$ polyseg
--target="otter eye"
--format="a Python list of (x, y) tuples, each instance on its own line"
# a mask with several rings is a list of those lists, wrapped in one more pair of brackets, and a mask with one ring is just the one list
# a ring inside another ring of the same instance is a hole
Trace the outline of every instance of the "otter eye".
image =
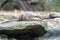
[(34, 16), (37, 17), (39, 16)]
[(36, 16), (34, 17), (38, 17), (40, 16)]
[(40, 16), (36, 16), (34, 17), (41, 18)]

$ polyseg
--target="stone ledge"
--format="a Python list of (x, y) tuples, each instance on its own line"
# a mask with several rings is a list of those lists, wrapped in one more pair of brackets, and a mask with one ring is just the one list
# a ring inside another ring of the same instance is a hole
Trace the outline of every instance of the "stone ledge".
[[(16, 22), (18, 21), (14, 21), (12, 22), (4, 23), (0, 24), (0, 34), (31, 34), (36, 35), (34, 34), (39, 35), (41, 36), (47, 32), (48, 31), (44, 29), (46, 28), (44, 27), (47, 25), (43, 24), (44, 23), (46, 22), (38, 21), (24, 21)], [(45, 26), (43, 26), (41, 25), (46, 25)]]

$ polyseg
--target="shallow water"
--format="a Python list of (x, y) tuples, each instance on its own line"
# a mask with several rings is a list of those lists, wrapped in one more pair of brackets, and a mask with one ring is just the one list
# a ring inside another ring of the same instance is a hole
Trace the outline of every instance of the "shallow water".
[(39, 39), (44, 40), (60, 40), (60, 26), (56, 26), (56, 28), (52, 28), (50, 27), (52, 26), (48, 27), (48, 32), (43, 36), (38, 38), (38, 40), (41, 40)]

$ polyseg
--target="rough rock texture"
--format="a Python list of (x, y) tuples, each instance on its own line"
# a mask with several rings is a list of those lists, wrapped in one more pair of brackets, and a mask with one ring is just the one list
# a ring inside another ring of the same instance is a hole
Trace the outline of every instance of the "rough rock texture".
[[(40, 21), (22, 21), (22, 22), (7, 22), (7, 23), (2, 23), (2, 24), (0, 24), (0, 34), (4, 34), (7, 35), (9, 38), (6, 38), (6, 39), (10, 39), (13, 38), (13, 40), (16, 38), (17, 40), (19, 39), (20, 40), (21, 39), (22, 40), (23, 39), (23, 40), (33, 40), (33, 38), (38, 36), (43, 36), (47, 31), (46, 29), (47, 29), (47, 24), (45, 22), (40, 22)], [(16, 36), (18, 36), (16, 37)], [(19, 37), (21, 37), (19, 38)], [(44, 25), (43, 24), (44, 24)], [(46, 29), (45, 28), (46, 28)], [(4, 38), (4, 37), (3, 37)]]
[[(8, 40), (8, 39), (11, 40), (59, 40), (60, 38), (60, 30), (59, 32), (60, 28), (60, 17), (59, 19), (60, 16), (58, 14), (60, 13), (56, 12), (49, 12), (51, 13), (47, 12), (45, 12), (42, 14), (40, 14), (42, 18), (43, 15), (43, 20), (39, 21), (14, 21), (6, 22), (6, 21), (2, 23), (0, 23), (0, 33), (1, 35), (2, 33), (2, 37), (0, 34), (0, 37), (2, 39), (4, 39), (4, 38)], [(14, 17), (13, 16), (9, 17), (8, 18), (14, 19), (16, 18)], [(48, 14), (48, 15), (43, 14), (46, 13)], [(52, 16), (51, 18), (51, 14), (53, 14)], [(12, 17), (13, 17), (14, 18), (10, 18)], [(2, 16), (1, 18), (3, 18)], [(39, 13), (39, 12), (38, 11), (38, 13)], [(41, 13), (41, 12), (40, 11), (40, 13)], [(3, 12), (3, 14), (4, 14), (4, 13)], [(44, 15), (45, 15), (45, 16), (44, 17)], [(6, 16), (5, 17), (7, 18)], [(45, 17), (46, 17), (46, 18), (45, 19)], [(9, 20), (8, 19), (8, 21), (9, 21)], [(47, 32), (46, 33), (46, 31), (47, 31)], [(4, 37), (4, 35), (5, 35), (5, 36)]]
[[(2, 12), (2, 14), (0, 14), (0, 17), (1, 19), (0, 19), (1, 21), (0, 21), (0, 36), (2, 34), (1, 39), (4, 39), (4, 37), (8, 40), (8, 39), (13, 39), (14, 40), (16, 38), (18, 40), (19, 39), (20, 40), (21, 39), (21, 40), (33, 40), (34, 37), (36, 36), (43, 36), (47, 32), (47, 25), (46, 22), (43, 21), (11, 21), (11, 20), (18, 19), (15, 16), (12, 16), (14, 14), (12, 13), (12, 15), (10, 15), (10, 14), (8, 15), (8, 14), (6, 14), (4, 15), (4, 13), (8, 13), (8, 12)], [(3, 35), (4, 33), (6, 36)], [(7, 38), (6, 37), (7, 36)], [(9, 15), (10, 15), (10, 16)], [(27, 38), (28, 37), (28, 38)]]
[[(20, 21), (20, 22), (19, 21), (16, 21), (16, 22), (14, 21), (14, 22), (6, 22), (6, 23), (2, 23), (2, 24), (0, 24), (0, 30), (7, 30), (6, 32), (7, 32), (7, 34), (10, 34), (9, 31), (11, 32), (11, 34), (15, 34), (16, 33), (16, 34), (22, 33), (23, 34), (23, 33), (33, 33), (33, 34), (36, 33), (36, 34), (39, 34), (44, 31), (43, 30), (46, 30), (40, 25), (42, 23), (38, 21), (22, 21), (22, 22)], [(39, 30), (42, 30), (42, 31), (39, 33)], [(42, 28), (40, 29), (40, 27)], [(43, 29), (43, 30), (42, 30)], [(9, 30), (9, 31), (8, 30)], [(11, 30), (11, 31), (10, 30)], [(35, 31), (36, 30), (36, 31)], [(16, 31), (17, 31), (17, 32)], [(19, 32), (19, 33), (18, 33)]]

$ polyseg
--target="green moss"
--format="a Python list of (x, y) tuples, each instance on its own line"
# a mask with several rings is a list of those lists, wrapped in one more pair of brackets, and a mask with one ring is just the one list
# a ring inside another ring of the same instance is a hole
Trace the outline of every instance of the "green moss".
[(56, 11), (60, 12), (60, 0), (53, 0), (49, 5), (49, 10), (52, 11)]

